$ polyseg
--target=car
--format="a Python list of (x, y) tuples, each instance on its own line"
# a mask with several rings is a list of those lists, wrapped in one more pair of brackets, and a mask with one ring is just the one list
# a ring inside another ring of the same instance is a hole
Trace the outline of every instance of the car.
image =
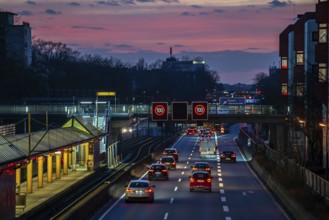
[(189, 175), (190, 185), (190, 192), (197, 190), (205, 190), (209, 192), (213, 191), (212, 190), (212, 181), (213, 177), (206, 171), (194, 171), (190, 177)]
[(220, 162), (236, 162), (236, 157), (237, 155), (232, 151), (224, 151), (220, 153)]
[(193, 166), (191, 166), (192, 170), (192, 173), (198, 171), (205, 171), (211, 175), (211, 168), (212, 168), (208, 162), (195, 162)]
[(178, 150), (174, 148), (165, 148), (163, 152), (163, 155), (173, 156), (175, 159), (177, 163), (179, 158)]
[(167, 167), (165, 164), (152, 164), (149, 169), (148, 174), (148, 180), (169, 180), (169, 177)]
[(168, 169), (176, 169), (176, 161), (174, 157), (172, 156), (162, 156), (159, 161), (160, 164), (164, 164)]
[(154, 202), (154, 190), (155, 186), (150, 184), (152, 183), (148, 180), (145, 180), (139, 179), (137, 180), (131, 180), (127, 186), (126, 185), (125, 194), (125, 202), (136, 201), (141, 201)]
[(193, 135), (194, 137), (195, 131), (191, 129), (187, 129), (186, 134), (187, 135)]

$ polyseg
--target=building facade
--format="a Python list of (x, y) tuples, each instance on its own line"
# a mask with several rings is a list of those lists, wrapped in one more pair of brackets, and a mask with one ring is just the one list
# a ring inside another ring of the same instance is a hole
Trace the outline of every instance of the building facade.
[(298, 16), (294, 24), (289, 25), (281, 32), (280, 36), (279, 55), (281, 59), (280, 82), (281, 80), (281, 94), (286, 97), (288, 105), (287, 107), (290, 116), (289, 133), (289, 138), (290, 146), (287, 150), (291, 155), (295, 155), (300, 162), (312, 165), (321, 165), (328, 170), (328, 89), (328, 34), (328, 0), (319, 0), (315, 8), (315, 12), (308, 12)]
[(21, 25), (15, 24), (15, 17), (17, 14), (9, 12), (0, 12), (0, 58), (3, 62), (3, 60), (10, 59), (21, 62), (27, 67), (27, 66), (31, 65), (32, 61), (32, 47), (31, 28), (29, 24), (24, 21)]

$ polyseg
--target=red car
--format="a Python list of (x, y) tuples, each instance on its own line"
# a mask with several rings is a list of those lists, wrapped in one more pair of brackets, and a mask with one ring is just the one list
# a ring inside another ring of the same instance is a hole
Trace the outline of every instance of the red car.
[(186, 135), (194, 135), (195, 134), (194, 130), (189, 129), (186, 131)]
[(205, 190), (209, 192), (211, 192), (212, 188), (212, 180), (213, 178), (208, 172), (204, 171), (196, 171), (192, 173), (193, 174), (189, 177), (190, 181), (190, 192), (197, 190)]

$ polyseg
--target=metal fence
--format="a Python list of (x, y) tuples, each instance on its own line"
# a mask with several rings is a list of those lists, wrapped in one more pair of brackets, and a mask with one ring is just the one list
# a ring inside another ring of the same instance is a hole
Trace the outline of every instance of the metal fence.
[(279, 168), (280, 172), (285, 176), (292, 179), (294, 181), (312, 188), (315, 192), (322, 196), (329, 201), (329, 181), (325, 179), (295, 162), (295, 160), (287, 157), (283, 154), (269, 147), (265, 144), (259, 140), (255, 140), (253, 136), (241, 128), (239, 137), (240, 141), (244, 142), (247, 147), (248, 143), (248, 139), (251, 144), (251, 148), (255, 151), (263, 151), (267, 159), (274, 161)]

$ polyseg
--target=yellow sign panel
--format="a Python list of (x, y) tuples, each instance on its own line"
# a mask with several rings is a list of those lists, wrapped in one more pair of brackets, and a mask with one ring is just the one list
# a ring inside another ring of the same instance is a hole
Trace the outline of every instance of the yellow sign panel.
[(97, 92), (97, 96), (116, 96), (116, 92), (106, 92), (102, 91), (104, 92)]

